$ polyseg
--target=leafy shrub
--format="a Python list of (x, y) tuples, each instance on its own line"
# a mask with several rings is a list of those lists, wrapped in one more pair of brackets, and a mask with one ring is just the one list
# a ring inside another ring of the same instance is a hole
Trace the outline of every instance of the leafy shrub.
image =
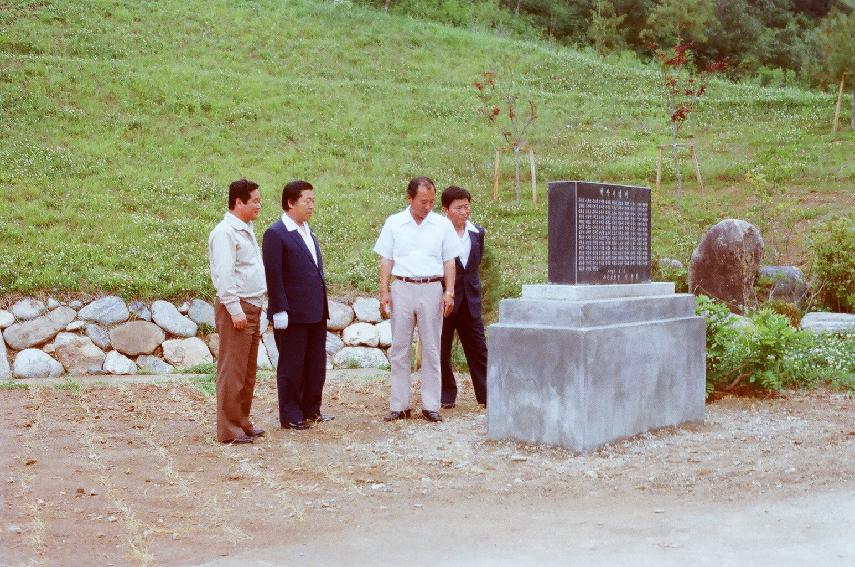
[(802, 315), (802, 311), (796, 304), (780, 300), (772, 300), (765, 303), (764, 306), (772, 311), (789, 319), (790, 323), (793, 327), (798, 327), (800, 323)]
[(809, 245), (813, 256), (813, 273), (817, 281), (816, 297), (819, 303), (835, 311), (855, 312), (855, 216), (833, 220), (817, 227), (812, 232)]
[(803, 334), (791, 326), (789, 319), (765, 307), (750, 316), (753, 326), (735, 329), (732, 324), (733, 316), (725, 305), (701, 295), (698, 302), (697, 313), (706, 317), (707, 333), (707, 393), (715, 389), (732, 390), (739, 386), (768, 390), (778, 390), (783, 387), (785, 374), (782, 362), (788, 352), (797, 346)]

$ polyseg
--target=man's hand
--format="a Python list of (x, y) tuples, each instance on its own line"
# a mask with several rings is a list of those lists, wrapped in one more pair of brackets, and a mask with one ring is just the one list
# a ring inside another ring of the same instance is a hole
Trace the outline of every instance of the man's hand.
[(380, 305), (382, 312), (389, 316), (392, 305), (391, 295), (389, 290), (382, 290), (379, 294), (379, 299)]
[(444, 317), (448, 317), (453, 310), (454, 306), (454, 296), (447, 292), (443, 293), (443, 305), (444, 305), (443, 309)]
[(246, 326), (247, 322), (247, 318), (245, 313), (241, 312), (241, 313), (231, 316), (234, 328), (238, 330), (243, 330)]

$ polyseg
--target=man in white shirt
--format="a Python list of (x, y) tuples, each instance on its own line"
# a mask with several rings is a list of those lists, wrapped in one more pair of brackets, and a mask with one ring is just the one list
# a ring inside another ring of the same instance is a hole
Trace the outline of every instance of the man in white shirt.
[(433, 212), (436, 193), (434, 181), (426, 177), (416, 177), (409, 182), (407, 190), (408, 208), (389, 217), (385, 222), (374, 248), (375, 252), (381, 256), (380, 267), (379, 298), (381, 307), (387, 314), (391, 311), (392, 344), (389, 350), (391, 369), (391, 390), (390, 413), (383, 419), (390, 421), (409, 418), (411, 414), (410, 401), (411, 348), (414, 326), (418, 326), (422, 351), (421, 382), (422, 414), (428, 421), (437, 422), (442, 420), (439, 413), (441, 385), (440, 362), (440, 341), (443, 317), (450, 313), (454, 305), (455, 258), (460, 254), (460, 244), (450, 220)]
[(256, 377), (256, 364), (260, 333), (260, 316), (266, 293), (266, 285), (263, 265), (252, 222), (260, 214), (261, 202), (258, 184), (245, 179), (230, 183), (228, 204), (229, 210), (210, 234), (208, 242), (209, 257), (212, 281), (216, 291), (215, 320), (219, 336), (216, 385), (217, 403), (217, 438), (220, 442), (237, 444), (252, 443), (253, 439), (264, 434), (263, 430), (255, 429), (249, 418)]
[(332, 420), (333, 416), (321, 414), (322, 391), (325, 382), (327, 321), (329, 317), (322, 257), (318, 243), (308, 224), (314, 210), (314, 192), (311, 184), (305, 181), (292, 181), (284, 186), (282, 194), (283, 216), (268, 228), (263, 237), (262, 250), (269, 294), (268, 317), (274, 326), (274, 336), (279, 353), (277, 372), (277, 385), (280, 424), (283, 428), (302, 430), (311, 428), (309, 424)]

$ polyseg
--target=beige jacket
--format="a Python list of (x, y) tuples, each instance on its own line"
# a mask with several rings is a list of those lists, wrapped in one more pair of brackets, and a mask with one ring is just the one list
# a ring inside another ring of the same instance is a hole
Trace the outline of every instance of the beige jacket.
[(266, 296), (266, 282), (261, 253), (253, 229), (252, 223), (247, 224), (228, 211), (222, 220), (210, 233), (208, 246), (211, 276), (218, 300), (223, 304), (231, 315), (237, 315), (243, 312), (239, 300), (244, 300), (254, 305), (261, 307)]

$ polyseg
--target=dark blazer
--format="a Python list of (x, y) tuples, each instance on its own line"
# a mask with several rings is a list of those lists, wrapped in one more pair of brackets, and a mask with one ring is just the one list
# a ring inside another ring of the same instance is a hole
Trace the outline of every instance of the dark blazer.
[(268, 228), (263, 236), (262, 253), (268, 291), (268, 319), (272, 322), (274, 313), (287, 311), (289, 324), (314, 324), (328, 319), (327, 292), (323, 269), (323, 262), (317, 239), (312, 235), (318, 262), (316, 266), (303, 239), (297, 230), (289, 231), (280, 218)]
[(458, 257), (455, 261), (456, 269), (454, 294), (455, 298), (454, 313), (459, 312), (464, 295), (465, 296), (472, 318), (479, 318), (482, 314), (482, 288), (479, 271), (484, 245), (485, 231), (481, 226), (475, 225), (478, 230), (477, 233), (466, 231), (470, 238), (471, 246), (467, 263), (465, 269)]

